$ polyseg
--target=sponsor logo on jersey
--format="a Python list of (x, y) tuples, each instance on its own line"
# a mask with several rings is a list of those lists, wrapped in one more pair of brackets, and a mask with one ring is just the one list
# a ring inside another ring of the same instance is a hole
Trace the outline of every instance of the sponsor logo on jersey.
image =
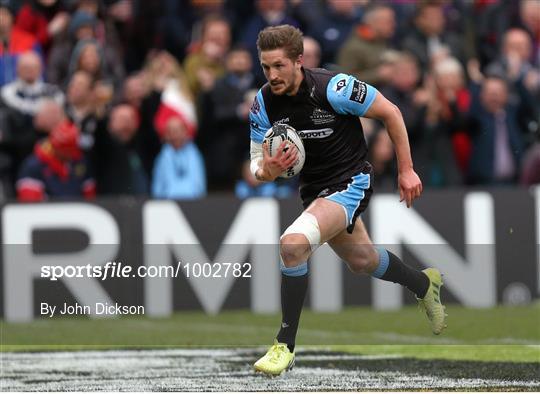
[(338, 92), (346, 86), (346, 79), (341, 79), (334, 85), (333, 90), (336, 92)]
[(333, 129), (329, 128), (323, 128), (325, 129), (307, 130), (298, 130), (297, 133), (302, 139), (320, 139), (325, 138), (331, 135), (334, 131)]
[(256, 95), (251, 106), (250, 110), (253, 114), (257, 114), (260, 110), (260, 105), (257, 97)]
[(312, 113), (310, 117), (311, 121), (316, 125), (326, 124), (331, 123), (335, 120), (335, 115), (332, 113), (327, 111), (320, 108), (315, 108)]
[(274, 125), (281, 124), (285, 124), (289, 122), (290, 122), (290, 118), (288, 117), (284, 118), (278, 120), (274, 122)]
[(363, 104), (365, 100), (367, 93), (367, 85), (363, 82), (361, 82), (357, 80), (355, 80), (353, 84), (353, 87), (349, 100), (359, 102), (357, 103)]

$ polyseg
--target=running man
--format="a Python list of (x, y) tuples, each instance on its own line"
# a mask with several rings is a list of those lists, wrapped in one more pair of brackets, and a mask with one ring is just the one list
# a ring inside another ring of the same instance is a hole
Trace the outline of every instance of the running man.
[(254, 364), (255, 370), (277, 376), (294, 365), (295, 340), (308, 282), (308, 258), (319, 245), (327, 242), (353, 273), (370, 275), (376, 278), (401, 284), (414, 293), (427, 314), (434, 334), (440, 334), (445, 327), (445, 311), (439, 296), (442, 281), (440, 272), (432, 268), (421, 271), (409, 267), (391, 252), (373, 245), (359, 215), (367, 208), (372, 191), (372, 167), (366, 160), (367, 149), (359, 117), (375, 118), (384, 123), (395, 148), (398, 164), (398, 182), (401, 199), (409, 208), (422, 191), (422, 184), (413, 167), (406, 127), (399, 109), (373, 87), (349, 75), (318, 69), (309, 69), (302, 66), (303, 43), (301, 31), (289, 25), (264, 28), (259, 34), (257, 42), (261, 66), (268, 82), (258, 92), (250, 112), (251, 144), (251, 171), (258, 180), (270, 183), (295, 162), (297, 153), (295, 149), (282, 150), (288, 142), (283, 142), (277, 154), (271, 158), (263, 141), (266, 130), (286, 123), (297, 130), (305, 145), (306, 161), (300, 175), (300, 194), (305, 210), (280, 237), (282, 319), (281, 326), (274, 344), (263, 357)]

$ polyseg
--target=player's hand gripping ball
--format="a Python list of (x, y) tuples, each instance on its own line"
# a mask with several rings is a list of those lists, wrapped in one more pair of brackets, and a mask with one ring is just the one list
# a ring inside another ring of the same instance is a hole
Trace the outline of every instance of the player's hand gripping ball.
[[(283, 141), (287, 141), (296, 147), (298, 152), (296, 162), (279, 176), (285, 178), (289, 178), (298, 174), (302, 169), (305, 162), (305, 151), (303, 143), (301, 139), (294, 128), (285, 124), (277, 124), (270, 128), (266, 133), (264, 139), (268, 146), (268, 151), (271, 157), (272, 156), (276, 155), (278, 148)], [(290, 148), (288, 146), (282, 150), (285, 152)]]

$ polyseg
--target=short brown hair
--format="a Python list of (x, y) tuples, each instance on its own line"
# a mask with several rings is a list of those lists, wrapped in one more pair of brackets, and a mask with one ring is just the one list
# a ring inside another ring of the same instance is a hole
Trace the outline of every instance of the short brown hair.
[(281, 25), (277, 26), (271, 26), (266, 28), (259, 32), (257, 42), (257, 47), (259, 54), (263, 51), (282, 49), (285, 51), (286, 56), (292, 60), (296, 60), (299, 56), (303, 54), (303, 35), (300, 30), (290, 25)]

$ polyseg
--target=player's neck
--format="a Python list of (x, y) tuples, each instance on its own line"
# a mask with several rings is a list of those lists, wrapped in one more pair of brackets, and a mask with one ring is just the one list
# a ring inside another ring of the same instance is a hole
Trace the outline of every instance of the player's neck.
[(288, 93), (286, 95), (293, 96), (297, 94), (302, 82), (304, 79), (304, 74), (303, 69), (299, 69), (296, 75), (294, 88)]

